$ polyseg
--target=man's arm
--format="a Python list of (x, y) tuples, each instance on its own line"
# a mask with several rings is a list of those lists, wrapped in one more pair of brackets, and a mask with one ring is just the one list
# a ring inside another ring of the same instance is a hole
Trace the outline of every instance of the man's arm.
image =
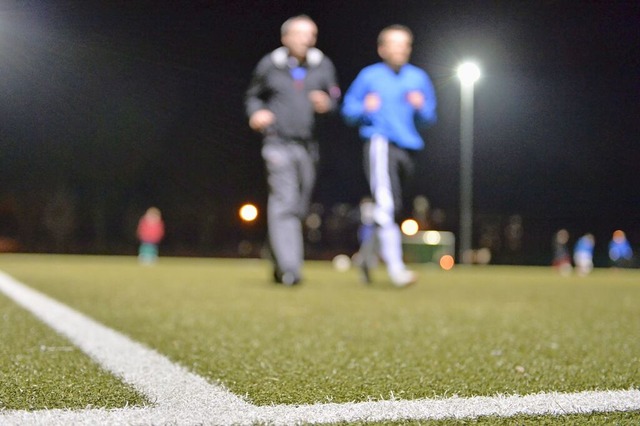
[(353, 126), (359, 125), (365, 122), (367, 113), (365, 106), (365, 98), (369, 92), (362, 72), (360, 72), (345, 94), (341, 113), (346, 123)]
[(249, 120), (249, 124), (252, 129), (256, 131), (262, 131), (271, 125), (275, 120), (275, 115), (268, 109), (264, 99), (267, 91), (264, 81), (265, 64), (263, 59), (258, 65), (255, 70), (248, 88), (245, 94), (245, 109)]
[(434, 86), (426, 73), (423, 76), (420, 93), (422, 96), (422, 105), (418, 108), (416, 108), (416, 122), (422, 127), (427, 127), (434, 124), (437, 120), (437, 113), (436, 111), (437, 103)]
[(325, 64), (323, 64), (324, 82), (322, 90), (314, 90), (309, 93), (309, 98), (313, 105), (316, 113), (322, 114), (334, 111), (337, 109), (341, 93), (337, 82), (336, 71), (332, 62), (326, 57), (324, 57)]
[(248, 88), (245, 93), (245, 110), (248, 117), (249, 117), (258, 110), (267, 108), (263, 98), (265, 90), (264, 81), (263, 69), (262, 62), (260, 62), (254, 71)]

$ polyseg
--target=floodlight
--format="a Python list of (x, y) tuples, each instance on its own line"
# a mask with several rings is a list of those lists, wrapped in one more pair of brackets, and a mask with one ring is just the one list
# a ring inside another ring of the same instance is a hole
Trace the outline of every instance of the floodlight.
[(466, 62), (457, 67), (457, 75), (463, 85), (471, 85), (475, 83), (480, 77), (480, 70), (478, 66), (474, 63), (470, 62)]

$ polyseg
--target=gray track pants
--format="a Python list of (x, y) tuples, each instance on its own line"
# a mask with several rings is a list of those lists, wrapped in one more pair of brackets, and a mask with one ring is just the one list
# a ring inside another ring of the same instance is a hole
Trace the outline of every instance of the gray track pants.
[(311, 143), (305, 144), (291, 142), (287, 143), (266, 143), (262, 149), (262, 155), (265, 161), (269, 188), (268, 209), (267, 213), (269, 242), (274, 262), (274, 268), (279, 273), (289, 272), (300, 278), (304, 255), (304, 247), (302, 223), (307, 214), (313, 189), (315, 184), (318, 155), (317, 144)]

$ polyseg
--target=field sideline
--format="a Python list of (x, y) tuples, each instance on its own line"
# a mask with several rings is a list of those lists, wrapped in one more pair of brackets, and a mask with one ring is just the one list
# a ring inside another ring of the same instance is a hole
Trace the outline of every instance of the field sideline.
[[(448, 273), (423, 266), (421, 285), (402, 291), (391, 288), (380, 273), (376, 283), (368, 288), (358, 283), (355, 272), (338, 273), (322, 262), (308, 262), (306, 285), (291, 290), (266, 284), (266, 263), (252, 260), (164, 259), (155, 268), (140, 268), (133, 258), (0, 255), (0, 270), (4, 271), (2, 290), (11, 300), (0, 300), (4, 313), (0, 337), (15, 344), (2, 346), (0, 361), (6, 366), (34, 363), (40, 373), (3, 368), (0, 396), (0, 423), (91, 423), (229, 423), (280, 423), (394, 421), (466, 417), (485, 424), (500, 424), (501, 415), (523, 423), (559, 424), (569, 419), (590, 424), (637, 422), (640, 417), (638, 382), (640, 314), (634, 303), (638, 300), (640, 275), (633, 271), (597, 271), (591, 277), (561, 279), (545, 268), (460, 268)], [(77, 395), (77, 381), (99, 383), (95, 391), (108, 393), (88, 403)], [(32, 317), (11, 305), (15, 300), (68, 339), (39, 330)], [(89, 378), (70, 370), (65, 380), (55, 373), (73, 364)], [(96, 363), (116, 376), (91, 369)], [(434, 420), (434, 424), (456, 424), (454, 420)], [(28, 342), (31, 334), (39, 337), (43, 343)], [(23, 321), (28, 332), (15, 334)], [(47, 399), (52, 392), (59, 400)]]

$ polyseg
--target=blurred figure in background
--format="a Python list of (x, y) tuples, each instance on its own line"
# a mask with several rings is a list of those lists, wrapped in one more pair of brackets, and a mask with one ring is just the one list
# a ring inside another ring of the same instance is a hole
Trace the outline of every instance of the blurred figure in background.
[(430, 214), (430, 204), (428, 198), (423, 195), (419, 195), (413, 198), (413, 218), (417, 221), (420, 230), (427, 230), (434, 229), (431, 223)]
[(568, 247), (569, 233), (566, 229), (560, 229), (555, 235), (553, 241), (553, 256), (552, 265), (561, 275), (566, 276), (571, 275), (572, 268), (570, 252)]
[(374, 217), (375, 204), (370, 197), (364, 197), (360, 203), (360, 225), (358, 229), (358, 239), (360, 246), (358, 251), (354, 257), (354, 262), (359, 268), (361, 272), (361, 278), (364, 283), (372, 283), (371, 274), (371, 270), (376, 266), (378, 261), (377, 254), (377, 250), (376, 227)]
[(616, 230), (613, 235), (608, 247), (608, 253), (613, 267), (628, 268), (633, 266), (633, 252), (624, 232), (621, 230)]
[(138, 259), (141, 264), (147, 265), (155, 263), (158, 257), (158, 246), (164, 236), (165, 229), (160, 210), (155, 207), (150, 207), (145, 213), (139, 221), (137, 229), (137, 235), (140, 242)]
[(577, 273), (581, 276), (586, 276), (593, 270), (593, 256), (595, 241), (593, 234), (587, 233), (579, 239), (574, 247), (574, 261)]

